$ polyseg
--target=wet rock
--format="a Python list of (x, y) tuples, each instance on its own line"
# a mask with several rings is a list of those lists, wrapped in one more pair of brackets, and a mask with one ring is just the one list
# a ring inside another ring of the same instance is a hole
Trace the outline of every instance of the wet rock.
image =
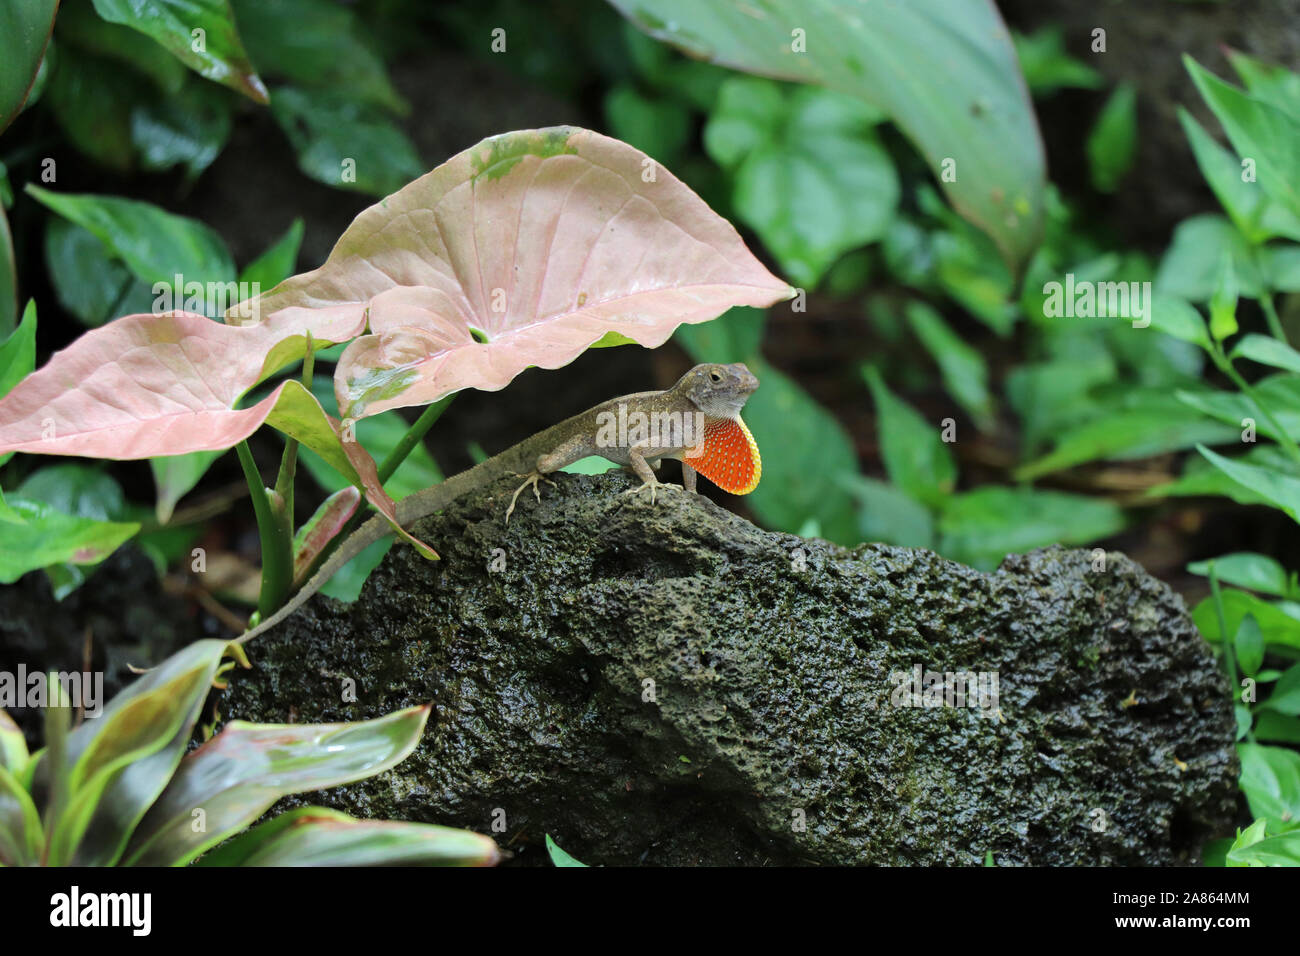
[(353, 606), (317, 598), (285, 626), (250, 647), (255, 669), (236, 675), (221, 709), (227, 717), (264, 721), (336, 721), (376, 716), (418, 701), (435, 703), (426, 734), (413, 757), (381, 777), (310, 798), (360, 815), (429, 821), (492, 832), (523, 861), (541, 861), (544, 834), (591, 864), (979, 864), (990, 850), (999, 864), (1162, 864), (1195, 862), (1204, 840), (1232, 832), (1238, 769), (1228, 688), (1180, 598), (1121, 554), (1111, 552), (1097, 571), (1091, 552), (1054, 548), (1008, 558), (996, 573), (980, 573), (922, 550), (867, 545), (854, 550), (765, 531), (678, 487), (661, 491), (658, 501), (617, 493), (634, 485), (626, 476), (561, 476), (540, 504), (525, 498), (508, 527), (501, 523), (510, 481), (463, 501), (418, 530), (443, 554), (440, 563), (395, 546)]

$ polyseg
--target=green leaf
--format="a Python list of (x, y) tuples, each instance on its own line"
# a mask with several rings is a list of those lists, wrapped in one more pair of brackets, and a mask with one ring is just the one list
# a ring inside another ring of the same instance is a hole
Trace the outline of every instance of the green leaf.
[(1221, 257), (1216, 285), (1209, 304), (1210, 317), (1209, 324), (1210, 333), (1216, 341), (1220, 341), (1238, 332), (1236, 313), (1238, 298), (1238, 287), (1230, 252), (1225, 251)]
[(239, 283), (251, 287), (253, 296), (269, 291), (295, 272), (297, 260), (304, 232), (304, 221), (300, 217), (294, 219), (287, 231), (258, 257), (243, 268), (239, 276)]
[(1300, 219), (1269, 199), (1257, 182), (1243, 180), (1243, 166), (1236, 155), (1216, 142), (1186, 110), (1179, 106), (1178, 116), (1191, 145), (1201, 172), (1236, 227), (1252, 245), (1277, 236), (1300, 239)]
[(1260, 273), (1245, 239), (1229, 220), (1219, 215), (1205, 214), (1184, 219), (1175, 229), (1172, 241), (1161, 260), (1154, 284), (1156, 293), (1180, 298), (1199, 303), (1209, 301), (1217, 288), (1225, 254), (1231, 257), (1232, 268), (1239, 293), (1249, 298), (1259, 297), (1262, 286)]
[(309, 92), (293, 87), (277, 88), (271, 104), (272, 113), (297, 152), (299, 169), (309, 177), (333, 187), (382, 196), (396, 191), (427, 171), (414, 146), (399, 127), (369, 106), (336, 93)]
[(382, 61), (368, 45), (364, 23), (353, 10), (329, 0), (230, 0), (246, 46), (257, 68), (268, 77), (284, 79), (299, 87), (342, 92), (357, 103), (402, 113), (408, 108), (389, 80)]
[(0, 332), (9, 333), (14, 329), (17, 317), (17, 270), (11, 233), (5, 208), (0, 204)]
[(780, 99), (779, 111), (764, 120), (778, 120), (775, 128), (760, 129), (754, 117), (757, 79), (737, 78), (724, 85), (704, 136), (706, 148), (718, 150), (713, 157), (724, 166), (737, 157), (734, 134), (742, 141), (755, 141), (735, 171), (734, 203), (738, 216), (757, 231), (795, 282), (814, 287), (841, 254), (882, 238), (898, 202), (899, 188), (893, 164), (873, 132), (879, 116), (855, 98), (827, 90), (801, 88)]
[(155, 510), (157, 520), (161, 525), (170, 522), (176, 505), (182, 497), (194, 488), (211, 466), (224, 452), (204, 450), (180, 455), (156, 457), (148, 460), (157, 491)]
[(1227, 852), (1226, 866), (1284, 866), (1293, 867), (1300, 866), (1300, 829), (1294, 829), (1266, 839), (1258, 839), (1246, 835), (1266, 822), (1261, 820), (1247, 830)]
[(1240, 786), (1245, 793), (1252, 813), (1255, 817), (1289, 821), (1300, 818), (1300, 753), (1287, 749), (1244, 742), (1237, 745), (1242, 768)]
[(7, 503), (23, 520), (23, 524), (6, 524), (4, 529), (5, 547), (0, 550), (0, 583), (10, 584), (29, 571), (67, 562), (80, 565), (91, 565), (99, 563), (139, 530), (140, 524), (132, 522), (108, 522), (65, 515), (40, 502), (11, 497)]
[(191, 79), (175, 94), (138, 103), (132, 109), (130, 115), (131, 139), (143, 168), (147, 170), (166, 170), (181, 164), (186, 172), (186, 181), (193, 181), (214, 161), (229, 139), (232, 125), (229, 95), (209, 83)]
[(17, 774), (21, 773), (30, 758), (22, 731), (6, 711), (0, 708), (0, 767)]
[[(21, 322), (16, 329), (10, 332), (0, 347), (0, 397), (4, 396), (22, 379), (34, 370), (35, 360), (36, 305), (34, 300), (30, 300), (25, 308)], [(4, 456), (0, 456), (0, 465), (5, 461)]]
[(128, 26), (150, 37), (191, 69), (206, 78), (230, 87), (260, 103), (268, 102), (266, 88), (250, 62), (239, 37), (228, 0), (94, 0), (95, 10), (107, 21)]
[(1122, 83), (1115, 90), (1105, 104), (1088, 136), (1086, 146), (1093, 187), (1105, 193), (1116, 191), (1119, 183), (1131, 167), (1137, 153), (1137, 134), (1136, 87), (1130, 83)]
[[(0, 764), (0, 866), (19, 866), (34, 865), (39, 862), (44, 843), (44, 839), (40, 816), (30, 795), (22, 785), (15, 772)], [(0, 723), (10, 719), (0, 710)]]
[(1264, 639), (1259, 625), (1253, 615), (1246, 615), (1238, 626), (1234, 639), (1234, 647), (1237, 658), (1243, 672), (1248, 676), (1256, 675), (1262, 665), (1264, 656)]
[(1056, 543), (1071, 545), (1087, 544), (1116, 534), (1124, 527), (1124, 514), (1113, 502), (1081, 495), (1025, 488), (984, 486), (969, 492), (953, 495), (941, 511), (938, 523), (940, 538), (938, 551), (945, 556), (983, 570), (993, 569), (1009, 553), (1019, 553)]
[(611, 135), (636, 147), (669, 168), (677, 168), (683, 152), (692, 134), (692, 115), (683, 105), (668, 99), (654, 99), (641, 95), (632, 85), (622, 84), (611, 89), (605, 96), (604, 107)]
[[(765, 0), (761, 16), (740, 0), (612, 0), (615, 6), (644, 31), (665, 42), (680, 46), (695, 58), (769, 76), (820, 84), (862, 99), (885, 112), (920, 149), (958, 211), (993, 236), (1007, 261), (1016, 265), (1025, 261), (1037, 244), (1042, 221), (1044, 158), (1032, 110), (1006, 29), (991, 1), (971, 0), (959, 4), (938, 0), (864, 4), (855, 0), (824, 0), (811, 8), (797, 0)], [(790, 181), (774, 175), (770, 158), (763, 179), (775, 183)]]
[[(134, 833), (125, 858), (127, 865), (182, 865), (249, 825), (282, 796), (342, 785), (377, 775), (407, 758), (422, 734), (430, 709), (427, 705), (408, 708), (374, 720), (339, 724), (301, 725), (258, 725), (232, 720), (216, 737), (186, 756), (163, 792)], [(206, 829), (196, 833), (191, 812), (199, 807), (205, 811)]]
[(860, 475), (843, 475), (842, 481), (858, 502), (859, 528), (861, 541), (876, 541), (907, 547), (933, 548), (934, 543), (934, 521), (928, 508), (908, 495), (905, 491), (893, 485)]
[(1098, 89), (1105, 81), (1096, 70), (1067, 54), (1064, 45), (1064, 29), (1059, 25), (1048, 25), (1028, 35), (1013, 31), (1012, 36), (1019, 61), (1028, 87), (1035, 96), (1046, 96), (1062, 88)]
[(127, 504), (122, 488), (114, 478), (100, 468), (89, 464), (61, 463), (43, 467), (29, 474), (15, 492), (19, 497), (41, 502), (66, 515), (104, 521), (118, 520), (127, 516)]
[(108, 246), (87, 229), (59, 217), (49, 217), (46, 225), (44, 249), (47, 271), (54, 280), (54, 291), (59, 304), (88, 327), (96, 327), (121, 315), (150, 311), (154, 300), (150, 285), (135, 276)]
[(1300, 721), (1295, 718), (1269, 710), (1263, 709), (1258, 713), (1254, 731), (1256, 741), (1266, 741), (1295, 744), (1300, 744)]
[(197, 866), (476, 866), (494, 865), (499, 859), (499, 851), (492, 839), (472, 832), (427, 824), (357, 819), (325, 807), (301, 807), (282, 814), (239, 835), (201, 858)]
[[(234, 264), (223, 240), (211, 229), (199, 221), (169, 213), (149, 203), (116, 197), (54, 193), (29, 183), (26, 191), (40, 202), (69, 220), (89, 230), (121, 258), (135, 276), (147, 283), (165, 283), (170, 287), (179, 273), (186, 283), (233, 283), (235, 276)], [(204, 295), (208, 315), (217, 316), (223, 311), (219, 303)]]
[(1300, 522), (1300, 480), (1288, 473), (1275, 468), (1248, 464), (1219, 455), (1202, 445), (1197, 445), (1198, 451), (1231, 479), (1254, 491), (1283, 511), (1295, 521)]
[(1205, 321), (1194, 307), (1186, 301), (1171, 295), (1158, 294), (1152, 297), (1150, 326), (1181, 341), (1186, 341), (1206, 349), (1210, 349), (1210, 339)]
[(760, 356), (760, 348), (764, 333), (767, 314), (764, 310), (742, 306), (733, 308), (712, 321), (678, 326), (673, 337), (698, 363), (708, 361), (726, 363), (747, 362)]
[[(1218, 420), (1245, 430), (1251, 419), (1260, 434), (1276, 439), (1278, 434), (1253, 398), (1245, 393), (1181, 390), (1174, 392), (1178, 400)], [(1256, 384), (1255, 390), (1260, 399), (1272, 412), (1281, 429), (1293, 437), (1300, 435), (1300, 403), (1296, 400), (1300, 392), (1300, 379), (1290, 374), (1273, 376)], [(1243, 433), (1237, 440), (1244, 441), (1246, 437)]]
[(45, 101), (69, 144), (96, 162), (122, 174), (133, 171), (136, 161), (136, 147), (131, 128), (131, 116), (134, 105), (156, 99), (157, 93), (146, 78), (112, 58), (51, 43), (51, 51), (60, 53), (48, 85)]
[(1259, 184), (1265, 193), (1295, 216), (1300, 216), (1300, 182), (1294, 174), (1300, 164), (1300, 120), (1266, 101), (1248, 95), (1205, 70), (1188, 55), (1183, 55), (1184, 64), (1205, 100), (1222, 124), (1238, 154), (1244, 159), (1254, 161)]
[(1251, 333), (1238, 340), (1230, 355), (1234, 358), (1243, 357), (1263, 364), (1293, 372), (1300, 372), (1300, 353), (1286, 343), (1272, 337)]
[(0, 36), (4, 36), (4, 55), (0, 57), (0, 133), (4, 130), (20, 112), (36, 78), (53, 26), (59, 0), (0, 0)]
[(548, 833), (545, 837), (547, 851), (553, 865), (557, 867), (586, 867), (587, 865), (578, 861), (558, 846)]
[(74, 730), (68, 740), (69, 796), (63, 812), (52, 828), (49, 858), (50, 865), (114, 865), (134, 828), (159, 795), (184, 754), (194, 726), (230, 645), (221, 640), (203, 640), (193, 643), (126, 687), (103, 708), (103, 713)]
[(1255, 98), (1269, 103), (1295, 116), (1300, 116), (1300, 76), (1282, 66), (1267, 63), (1236, 50), (1227, 51), (1229, 61), (1251, 95)]
[(1238, 428), (1207, 419), (1200, 413), (1182, 404), (1175, 398), (1139, 393), (1127, 407), (1122, 406), (1106, 411), (1065, 432), (1059, 439), (1050, 453), (1030, 462), (1015, 471), (1016, 480), (1028, 480), (1093, 460), (1132, 460), (1191, 447), (1203, 443), (1226, 443), (1238, 439)]
[(1211, 565), (1219, 581), (1233, 585), (1281, 597), (1289, 593), (1287, 573), (1280, 563), (1264, 555), (1248, 552), (1237, 552), (1206, 561), (1193, 562), (1187, 566), (1187, 572), (1202, 576), (1209, 576)]
[[(1277, 606), (1246, 592), (1226, 588), (1221, 595), (1224, 621), (1228, 634), (1235, 635), (1245, 616), (1250, 615), (1256, 619), (1268, 644), (1300, 648), (1300, 620), (1288, 614)], [(1206, 639), (1216, 643), (1222, 641), (1217, 608), (1212, 596), (1204, 599), (1192, 611), (1193, 621)]]
[[(1289, 667), (1278, 680), (1271, 691), (1269, 698), (1260, 704), (1261, 708), (1292, 717), (1300, 716), (1300, 662)], [(1245, 620), (1253, 620), (1252, 616), (1243, 619), (1243, 625)]]
[(938, 365), (946, 388), (961, 405), (983, 431), (991, 430), (994, 425), (994, 404), (988, 388), (988, 368), (980, 352), (967, 344), (951, 329), (936, 310), (922, 302), (911, 300), (906, 307), (906, 314), (913, 330)]
[(345, 603), (351, 603), (357, 600), (368, 577), (379, 565), (385, 556), (395, 543), (395, 539), (389, 536), (368, 546), (336, 572), (320, 589), (320, 593)]
[(894, 485), (930, 507), (938, 507), (947, 499), (956, 485), (957, 471), (950, 451), (941, 437), (939, 423), (932, 424), (890, 391), (875, 367), (865, 367), (863, 372), (877, 409), (877, 424), (882, 458), (889, 478)]

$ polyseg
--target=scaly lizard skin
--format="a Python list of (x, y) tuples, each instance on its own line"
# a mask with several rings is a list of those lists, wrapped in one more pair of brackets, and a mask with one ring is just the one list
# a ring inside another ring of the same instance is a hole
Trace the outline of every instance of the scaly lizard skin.
[[(505, 516), (507, 524), (521, 492), (530, 486), (540, 502), (539, 480), (585, 457), (599, 456), (632, 469), (644, 484), (624, 493), (635, 494), (648, 490), (653, 501), (660, 485), (653, 470), (661, 458), (682, 460), (685, 489), (695, 491), (697, 471), (728, 492), (743, 495), (753, 490), (761, 476), (761, 461), (756, 443), (740, 418), (741, 408), (760, 383), (744, 364), (700, 364), (690, 370), (668, 390), (636, 393), (609, 400), (540, 432), (501, 453), (434, 486), (409, 495), (396, 503), (397, 519), (403, 527), (442, 510), (460, 498), (512, 474), (526, 479), (515, 492)], [(306, 602), (343, 566), (371, 544), (395, 532), (386, 517), (376, 514), (349, 536), (285, 606), (239, 638), (241, 644), (274, 627)]]

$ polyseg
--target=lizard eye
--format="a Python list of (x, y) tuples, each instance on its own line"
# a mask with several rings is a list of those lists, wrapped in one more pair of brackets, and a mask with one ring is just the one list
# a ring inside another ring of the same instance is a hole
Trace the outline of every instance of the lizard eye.
[(712, 371), (708, 374), (712, 382), (717, 383), (721, 382), (722, 376), (716, 371)]

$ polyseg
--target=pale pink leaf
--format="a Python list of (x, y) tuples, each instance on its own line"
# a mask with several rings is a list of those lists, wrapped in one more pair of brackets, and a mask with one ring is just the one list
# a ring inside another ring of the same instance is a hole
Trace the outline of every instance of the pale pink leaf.
[(502, 134), (468, 149), (356, 217), (321, 268), (289, 279), (249, 305), (269, 321), (302, 320), (314, 311), (354, 320), (367, 315), (371, 333), (352, 342), (337, 367), (336, 389), (343, 414), (356, 418), (403, 406), (425, 404), (464, 388), (499, 390), (527, 366), (562, 367), (600, 339), (628, 340), (651, 348), (662, 344), (679, 324), (704, 322), (737, 305), (766, 307), (795, 293), (751, 255), (734, 228), (668, 171), (632, 146), (587, 130), (563, 127)]

